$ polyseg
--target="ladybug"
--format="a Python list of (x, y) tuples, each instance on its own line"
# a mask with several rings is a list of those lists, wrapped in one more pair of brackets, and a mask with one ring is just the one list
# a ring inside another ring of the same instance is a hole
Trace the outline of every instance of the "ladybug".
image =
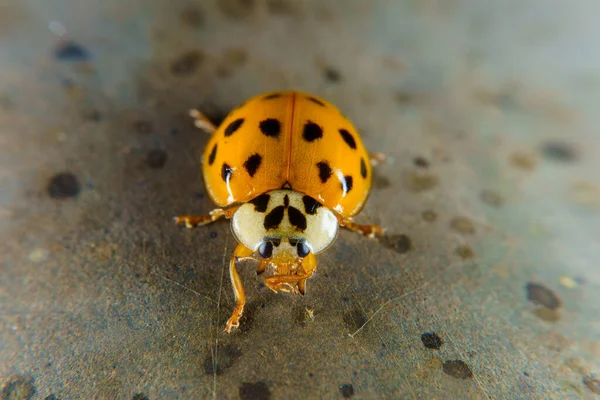
[(380, 154), (369, 155), (352, 123), (332, 104), (318, 97), (297, 91), (284, 91), (267, 93), (253, 97), (229, 113), (220, 126), (216, 127), (198, 110), (190, 111), (196, 126), (213, 134), (205, 147), (202, 159), (202, 169), (205, 186), (209, 196), (218, 207), (207, 215), (175, 217), (175, 222), (184, 224), (189, 228), (214, 222), (224, 217), (231, 220), (232, 231), (238, 243), (230, 260), (230, 276), (237, 305), (226, 325), (225, 333), (239, 326), (246, 299), (241, 280), (236, 268), (236, 263), (249, 258), (259, 262), (257, 271), (259, 275), (268, 270), (270, 276), (265, 279), (266, 286), (275, 292), (282, 291), (305, 295), (306, 282), (316, 270), (316, 255), (326, 250), (336, 240), (339, 225), (370, 238), (383, 233), (380, 226), (357, 224), (352, 220), (362, 209), (369, 195), (372, 182), (371, 165), (385, 158)]

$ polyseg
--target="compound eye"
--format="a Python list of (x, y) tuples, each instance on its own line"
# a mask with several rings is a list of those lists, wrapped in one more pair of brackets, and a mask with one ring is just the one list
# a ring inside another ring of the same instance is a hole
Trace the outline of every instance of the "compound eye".
[(272, 256), (273, 250), (273, 243), (271, 242), (264, 242), (259, 246), (258, 251), (261, 257), (265, 258), (269, 258)]
[(310, 250), (308, 246), (303, 242), (298, 242), (296, 246), (297, 248), (297, 253), (299, 257), (303, 258), (307, 256), (309, 254)]

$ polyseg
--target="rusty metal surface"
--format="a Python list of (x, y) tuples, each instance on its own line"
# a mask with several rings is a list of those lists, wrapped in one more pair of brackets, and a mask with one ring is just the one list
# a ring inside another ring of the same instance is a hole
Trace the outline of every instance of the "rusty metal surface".
[[(600, 7), (593, 1), (443, 1), (291, 0), (147, 1), (4, 0), (0, 8), (0, 388), (0, 398), (70, 399), (327, 398), (598, 398), (600, 361), (600, 179), (597, 99), (600, 92), (600, 54), (595, 50), (600, 34), (596, 20)], [(395, 162), (378, 167), (373, 193), (358, 220), (383, 224), (389, 233), (383, 241), (370, 241), (344, 231), (333, 247), (319, 258), (319, 272), (309, 282), (305, 298), (274, 294), (259, 281), (250, 262), (240, 267), (249, 303), (240, 329), (229, 336), (221, 332), (234, 304), (225, 265), (236, 244), (226, 222), (189, 231), (173, 224), (173, 215), (206, 212), (213, 207), (204, 192), (199, 162), (206, 135), (194, 128), (186, 111), (197, 106), (217, 120), (253, 94), (278, 89), (297, 89), (317, 93), (339, 106), (363, 134), (367, 148), (394, 156)]]

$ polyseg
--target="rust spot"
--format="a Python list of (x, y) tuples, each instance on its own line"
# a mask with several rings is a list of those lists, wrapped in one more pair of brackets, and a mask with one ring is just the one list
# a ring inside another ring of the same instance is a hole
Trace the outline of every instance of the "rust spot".
[(535, 157), (529, 154), (517, 152), (518, 153), (513, 153), (510, 157), (510, 163), (516, 167), (520, 169), (529, 171), (534, 170), (537, 164)]

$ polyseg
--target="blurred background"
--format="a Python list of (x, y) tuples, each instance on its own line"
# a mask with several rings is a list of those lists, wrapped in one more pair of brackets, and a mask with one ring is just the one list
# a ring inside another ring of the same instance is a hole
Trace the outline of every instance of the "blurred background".
[[(392, 398), (459, 399), (600, 398), (600, 112), (599, 2), (592, 0), (566, 1), (420, 0), (102, 0), (0, 0), (0, 399), (279, 399)], [(382, 241), (370, 241), (345, 231), (321, 259), (306, 296), (275, 295), (261, 283), (251, 262), (239, 266), (249, 302), (240, 329), (228, 336), (221, 332), (234, 304), (226, 267), (235, 243), (227, 221), (191, 231), (173, 224), (173, 215), (205, 213), (214, 207), (204, 190), (199, 161), (208, 136), (194, 127), (186, 111), (197, 107), (218, 122), (236, 105), (261, 92), (288, 89), (308, 91), (335, 103), (355, 124), (369, 150), (388, 153), (396, 161), (379, 166), (369, 202), (357, 222), (382, 224), (389, 232)]]

